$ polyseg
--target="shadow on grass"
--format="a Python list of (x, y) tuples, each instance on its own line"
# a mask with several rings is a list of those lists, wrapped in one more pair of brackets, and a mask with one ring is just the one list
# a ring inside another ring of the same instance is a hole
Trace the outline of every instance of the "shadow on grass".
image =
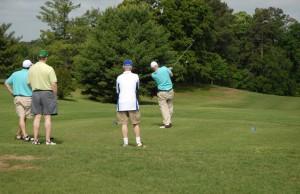
[(153, 126), (159, 127), (163, 125), (163, 122), (160, 123), (156, 122), (157, 123), (152, 123), (152, 127)]
[(152, 101), (147, 101), (143, 100), (138, 102), (140, 103), (138, 104), (143, 105), (156, 105), (159, 103)]
[[(43, 135), (39, 135), (39, 137), (38, 138), (41, 145), (45, 145), (46, 143), (46, 137)], [(63, 144), (64, 141), (61, 140), (54, 137), (51, 137), (50, 139), (51, 141), (56, 143), (58, 145)]]
[(64, 101), (77, 102), (77, 100), (68, 98), (63, 98), (65, 99), (60, 99), (58, 100)]

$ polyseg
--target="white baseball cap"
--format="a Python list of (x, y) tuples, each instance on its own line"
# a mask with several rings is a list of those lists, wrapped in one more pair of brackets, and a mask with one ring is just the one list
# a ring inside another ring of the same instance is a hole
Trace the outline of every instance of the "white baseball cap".
[(157, 62), (153, 61), (152, 61), (150, 65), (152, 69), (153, 68), (156, 66), (158, 66)]
[(33, 65), (31, 61), (29, 60), (24, 60), (23, 62), (23, 66), (24, 68), (28, 68), (32, 65)]

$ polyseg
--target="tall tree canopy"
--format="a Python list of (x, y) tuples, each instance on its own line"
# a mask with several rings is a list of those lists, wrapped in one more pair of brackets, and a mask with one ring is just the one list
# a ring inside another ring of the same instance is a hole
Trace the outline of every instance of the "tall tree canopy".
[(117, 98), (115, 87), (115, 82), (117, 77), (122, 71), (122, 64), (125, 59), (129, 59), (133, 61), (133, 71), (139, 75), (142, 86), (140, 93), (144, 95), (153, 95), (154, 83), (150, 76), (151, 70), (149, 65), (152, 60), (157, 60), (163, 63), (167, 62), (172, 58), (172, 53), (168, 45), (168, 35), (161, 26), (157, 25), (151, 18), (151, 14), (148, 10), (148, 6), (142, 5), (122, 5), (115, 9), (111, 8), (107, 9), (99, 19), (96, 28), (92, 30), (83, 50), (76, 60), (76, 65), (77, 77), (79, 81), (85, 89), (85, 93), (90, 94), (95, 98), (105, 101), (115, 102)]
[(69, 14), (74, 10), (80, 7), (80, 4), (74, 5), (72, 1), (68, 0), (55, 0), (51, 1), (46, 1), (45, 6), (41, 6), (40, 14), (36, 17), (46, 24), (50, 27), (50, 30), (45, 31), (41, 30), (41, 38), (45, 45), (45, 49), (50, 53), (48, 64), (54, 67), (56, 70), (59, 85), (58, 90), (58, 97), (63, 98), (66, 96), (70, 95), (71, 92), (75, 90), (75, 85), (72, 74), (74, 69), (73, 63), (73, 59), (79, 52), (80, 47), (81, 49), (80, 43), (83, 43), (85, 41), (87, 29), (88, 24), (83, 24), (82, 19), (74, 19), (69, 17)]
[(73, 2), (69, 0), (55, 0), (51, 1), (46, 1), (45, 6), (41, 6), (42, 11), (38, 12), (41, 14), (36, 17), (40, 20), (45, 23), (47, 23), (51, 30), (45, 31), (41, 30), (42, 34), (44, 37), (49, 39), (54, 38), (57, 40), (71, 38), (69, 33), (67, 31), (70, 25), (70, 18), (68, 17), (70, 12), (80, 7), (80, 4), (76, 5), (73, 5)]
[(290, 19), (287, 15), (285, 15), (281, 9), (271, 7), (267, 9), (256, 9), (253, 19), (246, 32), (247, 34), (244, 41), (245, 42), (243, 50), (243, 57), (241, 61), (242, 68), (246, 70), (252, 76), (248, 79), (244, 79), (245, 88), (252, 91), (271, 94), (284, 95), (292, 95), (296, 90), (294, 81), (292, 81), (290, 76), (292, 64), (286, 52), (281, 45), (283, 44), (284, 36), (287, 30)]

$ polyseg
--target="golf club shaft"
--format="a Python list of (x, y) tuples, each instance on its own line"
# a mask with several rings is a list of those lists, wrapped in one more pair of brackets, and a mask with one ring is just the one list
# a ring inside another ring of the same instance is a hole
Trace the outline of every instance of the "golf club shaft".
[(172, 66), (173, 68), (178, 62), (190, 48), (192, 46), (194, 42), (194, 39), (192, 42), (184, 52), (177, 60)]

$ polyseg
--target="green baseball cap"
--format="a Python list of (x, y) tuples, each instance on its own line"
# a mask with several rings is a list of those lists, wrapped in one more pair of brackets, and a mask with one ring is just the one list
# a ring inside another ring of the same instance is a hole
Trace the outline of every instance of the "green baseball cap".
[(48, 57), (48, 53), (44, 50), (40, 50), (38, 53), (38, 58), (44, 58)]

